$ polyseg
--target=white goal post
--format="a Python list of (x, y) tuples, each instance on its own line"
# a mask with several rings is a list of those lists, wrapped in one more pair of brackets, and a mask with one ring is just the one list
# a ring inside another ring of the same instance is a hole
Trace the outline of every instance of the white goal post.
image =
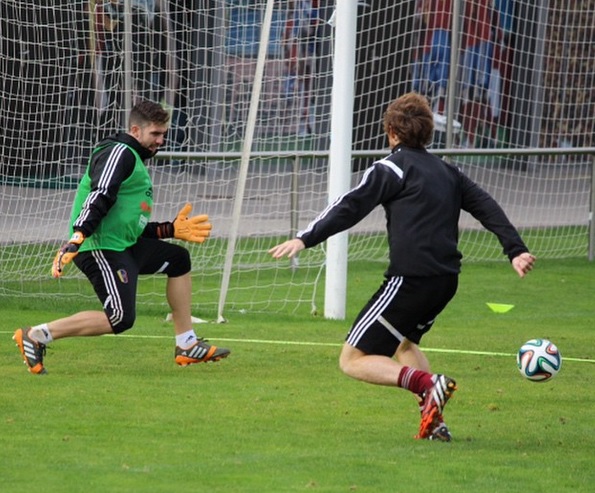
[[(95, 142), (124, 127), (128, 107), (141, 97), (161, 101), (172, 113), (166, 148), (148, 164), (154, 181), (154, 220), (171, 220), (185, 201), (193, 202), (195, 212), (209, 214), (214, 227), (210, 240), (201, 245), (191, 245), (195, 314), (203, 319), (238, 318), (243, 312), (316, 313), (332, 318), (344, 317), (345, 291), (351, 286), (348, 268), (353, 261), (374, 262), (380, 278), (387, 262), (383, 213), (379, 209), (347, 233), (303, 253), (296, 262), (272, 260), (267, 252), (272, 245), (295, 235), (333, 199), (358, 182), (368, 165), (388, 152), (381, 119), (389, 101), (413, 89), (428, 96), (440, 124), (431, 151), (445, 155), (496, 197), (539, 258), (594, 257), (593, 194), (594, 119), (593, 82), (595, 23), (592, 2), (513, 0), (399, 0), (394, 2), (301, 0), (273, 3), (270, 21), (264, 19), (269, 0), (90, 0), (86, 2), (7, 0), (0, 1), (0, 97), (0, 298), (87, 299), (90, 307), (97, 299), (73, 266), (59, 282), (50, 278), (49, 267), (56, 248), (67, 238), (67, 223), (74, 192)], [(503, 260), (499, 245), (465, 214), (461, 219), (461, 247), (466, 262)], [(139, 287), (139, 304), (165, 306), (161, 277), (144, 278)], [(268, 24), (270, 31), (258, 73), (260, 41)], [(257, 79), (260, 85), (258, 101), (251, 103)]]
[[(349, 190), (351, 183), (351, 168), (345, 164), (351, 162), (353, 101), (354, 91), (357, 14), (357, 2), (338, 2), (334, 17), (334, 57), (333, 86), (331, 110), (331, 132), (328, 183), (328, 199), (329, 203)], [(348, 231), (327, 239), (324, 314), (326, 318), (337, 319), (344, 319), (346, 311), (348, 247)]]
[(267, 0), (261, 31), (255, 70), (246, 125), (246, 130), (242, 147), (238, 183), (234, 198), (234, 203), (231, 226), (224, 264), (218, 307), (217, 319), (220, 323), (225, 321), (224, 310), (233, 264), (240, 220), (242, 215), (242, 207), (245, 194), (245, 188), (252, 148), (257, 115), (260, 99), (267, 49), (269, 43), (274, 0)]

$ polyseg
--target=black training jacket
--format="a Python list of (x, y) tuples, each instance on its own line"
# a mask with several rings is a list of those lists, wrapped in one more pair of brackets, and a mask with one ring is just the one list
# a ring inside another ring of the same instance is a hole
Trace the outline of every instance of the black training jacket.
[(418, 276), (425, 277), (459, 273), (462, 255), (458, 249), (458, 226), (461, 209), (467, 211), (487, 229), (496, 235), (510, 260), (528, 249), (498, 203), (459, 169), (423, 149), (417, 149), (399, 145), (386, 157), (374, 163), (365, 173), (357, 186), (337, 199), (318, 215), (298, 236), (307, 248), (315, 246), (335, 234), (353, 226), (365, 217), (378, 205), (382, 205), (385, 211), (389, 246), (389, 266), (386, 274), (390, 276)]

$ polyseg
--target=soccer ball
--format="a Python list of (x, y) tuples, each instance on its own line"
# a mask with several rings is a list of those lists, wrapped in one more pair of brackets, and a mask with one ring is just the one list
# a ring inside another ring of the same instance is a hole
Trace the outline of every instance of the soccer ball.
[(517, 354), (517, 365), (521, 374), (526, 378), (535, 382), (542, 382), (553, 378), (560, 370), (562, 361), (560, 353), (556, 345), (546, 339), (533, 339), (526, 342), (519, 350)]

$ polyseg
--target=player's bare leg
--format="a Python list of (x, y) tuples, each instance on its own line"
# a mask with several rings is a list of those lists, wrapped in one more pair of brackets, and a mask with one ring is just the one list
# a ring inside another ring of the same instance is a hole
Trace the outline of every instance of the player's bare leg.
[(172, 316), (175, 334), (178, 335), (192, 329), (191, 314), (191, 306), (192, 286), (191, 275), (188, 273), (178, 277), (169, 277), (167, 280), (166, 295), (168, 303), (172, 311)]
[(399, 360), (381, 355), (369, 355), (345, 342), (340, 357), (340, 367), (343, 372), (351, 377), (371, 384), (400, 387), (408, 389), (416, 395), (422, 416), (422, 421), (418, 438), (433, 439), (444, 441), (450, 441), (450, 434), (443, 421), (442, 410), (447, 401), (456, 387), (454, 381), (447, 379), (442, 375), (432, 375), (429, 371), (429, 362), (418, 346), (410, 341), (406, 340), (400, 344), (404, 346), (397, 350), (396, 356)]
[(47, 373), (43, 363), (46, 350), (46, 345), (54, 340), (66, 337), (83, 336), (97, 336), (112, 333), (112, 328), (104, 312), (98, 311), (83, 311), (67, 317), (34, 327), (19, 328), (15, 332), (13, 338), (22, 355), (24, 361), (27, 365), (30, 372), (36, 374), (43, 374)]
[[(395, 355), (396, 359), (404, 365), (431, 373), (430, 364), (426, 356), (420, 349), (418, 345), (405, 338), (399, 346)], [(437, 413), (435, 417), (435, 422), (430, 433), (427, 438), (431, 440), (444, 441), (450, 441), (452, 437), (441, 413)], [(415, 397), (422, 415), (425, 407), (425, 394), (416, 394)], [(438, 377), (434, 375), (433, 379), (436, 381)]]
[(395, 358), (403, 365), (412, 367), (427, 372), (431, 372), (429, 361), (425, 355), (420, 349), (418, 345), (405, 338), (399, 345), (395, 354)]
[[(430, 363), (425, 354), (420, 349), (418, 345), (405, 338), (399, 346), (396, 352), (395, 357), (401, 364), (431, 373)], [(452, 437), (448, 428), (444, 421), (443, 417), (440, 413), (436, 418), (437, 423), (428, 438), (429, 440), (450, 441)], [(414, 396), (419, 407), (420, 413), (423, 413), (424, 403), (424, 394), (415, 394)]]
[(67, 317), (53, 321), (47, 324), (48, 328), (51, 333), (53, 340), (69, 337), (90, 336), (97, 336), (114, 333), (106, 315), (103, 311), (82, 311)]
[(217, 361), (228, 356), (231, 352), (227, 349), (208, 344), (203, 340), (197, 337), (192, 327), (191, 306), (192, 288), (191, 273), (180, 276), (167, 278), (166, 296), (171, 309), (175, 333), (177, 337), (175, 352), (175, 360), (178, 365), (185, 366), (196, 363), (211, 361)]
[(404, 366), (390, 357), (379, 355), (369, 355), (345, 342), (342, 350), (339, 363), (342, 371), (347, 375), (353, 378), (372, 384), (388, 386), (397, 386), (400, 373)]

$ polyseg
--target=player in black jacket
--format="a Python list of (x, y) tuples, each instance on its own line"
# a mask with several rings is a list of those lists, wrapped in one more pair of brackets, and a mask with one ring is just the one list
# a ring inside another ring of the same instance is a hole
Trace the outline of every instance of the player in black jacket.
[(390, 155), (374, 163), (365, 173), (357, 186), (334, 201), (295, 238), (273, 247), (270, 252), (274, 258), (292, 257), (305, 248), (313, 247), (335, 234), (355, 225), (380, 204), (385, 209), (390, 259), (384, 282), (358, 315), (347, 336), (340, 358), (340, 367), (348, 376), (374, 384), (405, 388), (418, 396), (422, 418), (417, 438), (450, 441), (451, 435), (443, 420), (443, 407), (456, 389), (456, 381), (444, 375), (431, 373), (429, 362), (417, 345), (456, 292), (462, 256), (458, 248), (458, 226), (461, 209), (469, 212), (487, 229), (496, 235), (516, 272), (522, 277), (531, 270), (535, 260), (502, 209), (490, 195), (462, 173), (460, 169), (427, 152), (425, 146), (431, 139), (433, 131), (433, 115), (426, 99), (415, 93), (409, 93), (390, 103), (384, 117), (384, 126), (392, 151)]

